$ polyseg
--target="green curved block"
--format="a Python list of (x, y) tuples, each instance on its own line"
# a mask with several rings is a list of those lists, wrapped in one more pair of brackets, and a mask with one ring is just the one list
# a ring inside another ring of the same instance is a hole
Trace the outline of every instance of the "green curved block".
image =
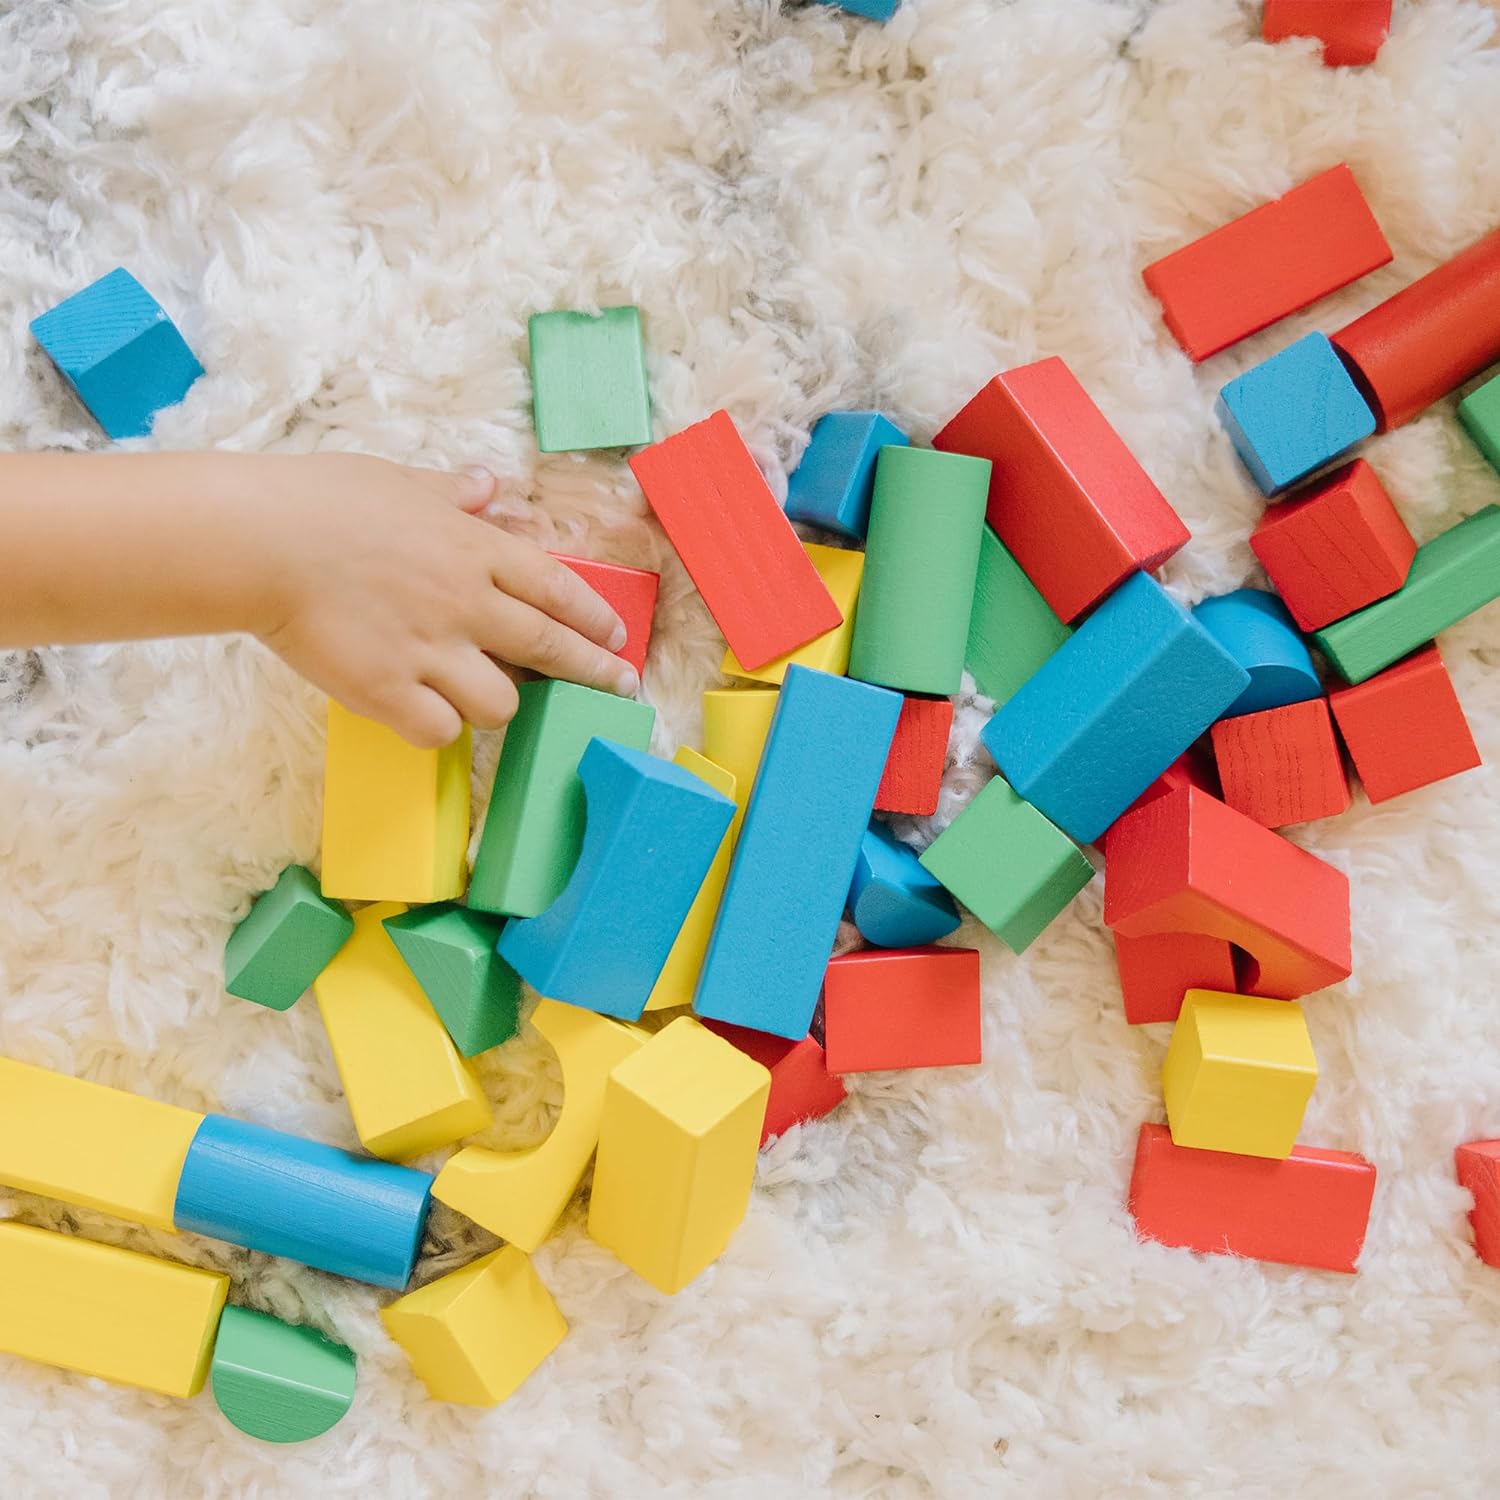
[(238, 1306), (225, 1307), (213, 1353), (210, 1379), (214, 1399), (225, 1418), (247, 1435), (275, 1443), (299, 1442), (320, 1436), (339, 1422), (352, 1404), (356, 1382), (355, 1356), (349, 1348), (330, 1341), (313, 1328), (285, 1323), (275, 1317)]
[(354, 929), (352, 919), (341, 904), (323, 896), (315, 876), (298, 864), (285, 868), (272, 889), (260, 896), (230, 936), (225, 951), (225, 988), (231, 994), (279, 1011), (289, 1008), (323, 971)]

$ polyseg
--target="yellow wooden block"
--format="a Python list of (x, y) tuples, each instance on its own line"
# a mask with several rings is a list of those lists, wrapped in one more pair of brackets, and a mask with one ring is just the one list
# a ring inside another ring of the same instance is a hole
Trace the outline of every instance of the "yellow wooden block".
[(314, 988), (359, 1138), (372, 1154), (401, 1162), (488, 1127), (493, 1115), (474, 1072), (457, 1051), (447, 1031), (381, 923), (407, 909), (399, 903), (377, 903), (354, 913), (354, 932), (316, 981)]
[(328, 715), (320, 889), (327, 896), (348, 899), (430, 903), (458, 897), (464, 889), (470, 812), (471, 733), (467, 728), (453, 745), (437, 750), (414, 749), (385, 725), (357, 716), (330, 700)]
[(204, 1383), (229, 1285), (228, 1276), (83, 1239), (12, 1222), (0, 1224), (0, 1351), (77, 1372), (178, 1397), (195, 1395)]
[(597, 1145), (606, 1081), (613, 1067), (642, 1047), (646, 1035), (638, 1029), (584, 1009), (544, 998), (537, 1005), (530, 1019), (559, 1056), (564, 1096), (561, 1111), (551, 1134), (536, 1147), (507, 1152), (472, 1146), (458, 1151), (439, 1171), (433, 1189), (434, 1197), (527, 1252), (543, 1243), (577, 1190)]
[(1319, 1071), (1303, 1013), (1298, 1003), (1204, 990), (1188, 990), (1163, 1064), (1162, 1087), (1174, 1144), (1283, 1160), (1290, 1155)]
[(703, 693), (704, 754), (706, 758), (735, 776), (737, 810), (730, 826), (731, 848), (736, 841), (779, 699), (779, 688), (742, 689), (710, 690)]
[(168, 1231), (175, 1229), (173, 1213), (182, 1166), (204, 1115), (9, 1059), (0, 1058), (0, 1183)]
[(863, 552), (804, 542), (805, 550), (843, 616), (842, 624), (789, 653), (751, 672), (744, 669), (732, 649), (726, 650), (721, 666), (723, 675), (779, 685), (783, 682), (789, 665), (802, 665), (836, 675), (847, 674), (858, 598), (865, 560)]
[(525, 1254), (514, 1246), (505, 1246), (396, 1300), (382, 1311), (381, 1317), (391, 1337), (406, 1351), (414, 1370), (434, 1399), (476, 1406), (492, 1406), (507, 1399), (560, 1343), (568, 1326)]
[(589, 1233), (658, 1290), (675, 1294), (719, 1256), (745, 1213), (751, 1191), (770, 1086), (769, 1071), (690, 1017), (680, 1017), (612, 1071), (607, 1088), (589, 1212)]

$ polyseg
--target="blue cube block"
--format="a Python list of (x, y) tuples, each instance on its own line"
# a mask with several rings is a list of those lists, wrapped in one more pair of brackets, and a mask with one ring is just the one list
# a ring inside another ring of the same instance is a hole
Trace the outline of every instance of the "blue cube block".
[(865, 542), (876, 462), (881, 446), (909, 446), (909, 437), (878, 413), (852, 411), (827, 413), (814, 426), (808, 448), (789, 481), (785, 510), (789, 519), (829, 530), (854, 543)]
[(821, 0), (821, 3), (828, 4), (863, 17), (883, 21), (891, 19), (899, 8), (900, 0)]
[(155, 413), (180, 402), (192, 385), (205, 371), (161, 306), (126, 270), (117, 269), (33, 320), (30, 326), (34, 337), (111, 439), (148, 436)]
[(1217, 401), (1217, 411), (1244, 463), (1264, 495), (1275, 495), (1338, 458), (1376, 431), (1376, 419), (1326, 335), (1313, 332), (1224, 386)]

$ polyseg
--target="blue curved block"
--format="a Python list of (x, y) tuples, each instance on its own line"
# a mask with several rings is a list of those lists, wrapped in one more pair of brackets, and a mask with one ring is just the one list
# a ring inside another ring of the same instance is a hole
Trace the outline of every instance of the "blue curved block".
[(876, 461), (881, 446), (909, 446), (908, 436), (877, 412), (829, 412), (815, 423), (807, 450), (790, 477), (785, 512), (791, 520), (827, 529), (857, 544), (866, 539)]
[(224, 1116), (206, 1115), (189, 1149), (179, 1182), (174, 1212), (176, 1227), (293, 1260), (354, 1280), (400, 1290), (407, 1285), (421, 1244), (433, 1179), (429, 1174)]
[(885, 948), (923, 947), (956, 930), (961, 920), (955, 904), (939, 881), (922, 866), (915, 851), (899, 840), (886, 824), (873, 821), (862, 839), (849, 899), (849, 913), (861, 935), (870, 943)]
[(1222, 716), (1233, 717), (1319, 697), (1323, 690), (1309, 652), (1290, 613), (1280, 599), (1267, 591), (1245, 588), (1203, 600), (1193, 609), (1193, 616), (1250, 675), (1250, 685)]

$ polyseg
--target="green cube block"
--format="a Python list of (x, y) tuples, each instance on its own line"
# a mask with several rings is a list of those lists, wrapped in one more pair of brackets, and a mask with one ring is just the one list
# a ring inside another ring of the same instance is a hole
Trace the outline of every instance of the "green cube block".
[(978, 572), (964, 661), (980, 692), (1002, 706), (1072, 634), (1071, 628), (1062, 622), (989, 525), (982, 532)]
[(651, 417), (640, 317), (635, 307), (604, 308), (597, 316), (568, 310), (534, 314), (529, 322), (534, 424), (539, 448), (543, 453), (644, 445), (652, 442)]
[(1459, 405), (1458, 414), (1463, 424), (1490, 464), (1500, 473), (1500, 376), (1496, 376), (1470, 394)]
[(307, 1441), (331, 1429), (349, 1410), (356, 1390), (356, 1368), (354, 1352), (310, 1327), (288, 1324), (270, 1315), (237, 1306), (225, 1307), (214, 1344), (210, 1376), (212, 1393), (221, 1412), (240, 1432), (275, 1444)]
[(298, 864), (284, 869), (273, 888), (261, 896), (231, 934), (225, 949), (225, 988), (229, 993), (276, 1010), (287, 1010), (311, 985), (346, 941), (353, 929), (352, 919), (342, 905), (323, 896), (314, 875)]

